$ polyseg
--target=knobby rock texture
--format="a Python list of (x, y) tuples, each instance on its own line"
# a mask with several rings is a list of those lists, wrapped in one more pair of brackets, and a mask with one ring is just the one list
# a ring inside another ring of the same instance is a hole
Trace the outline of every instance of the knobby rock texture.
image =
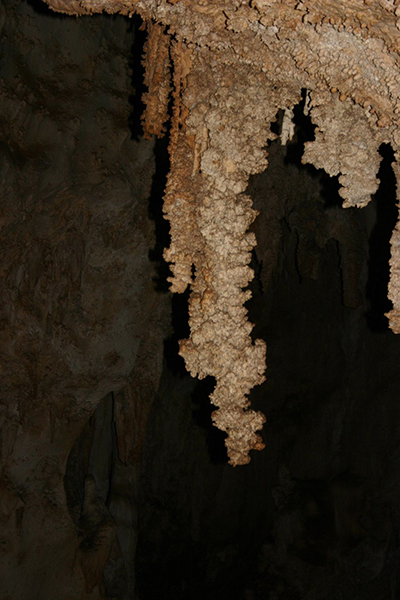
[[(247, 230), (256, 216), (245, 193), (249, 175), (263, 171), (267, 164), (265, 146), (272, 137), (270, 125), (279, 109), (290, 111), (299, 100), (302, 88), (307, 90), (307, 110), (316, 126), (315, 140), (306, 146), (303, 160), (339, 177), (344, 207), (365, 207), (378, 186), (379, 148), (383, 143), (392, 143), (397, 163), (400, 140), (398, 129), (400, 97), (398, 42), (400, 9), (394, 0), (357, 0), (350, 5), (344, 0), (319, 1), (277, 0), (232, 1), (208, 0), (196, 3), (185, 0), (96, 0), (71, 1), (55, 0), (48, 3), (56, 10), (70, 14), (89, 14), (101, 11), (131, 15), (137, 11), (150, 26), (146, 61), (148, 87), (146, 117), (149, 133), (160, 134), (166, 117), (168, 60), (173, 62), (174, 102), (170, 153), (171, 167), (166, 196), (165, 213), (171, 224), (171, 245), (165, 255), (172, 265), (172, 291), (182, 292), (190, 285), (190, 338), (182, 342), (180, 351), (191, 374), (200, 378), (210, 375), (216, 378), (216, 386), (210, 400), (219, 408), (212, 417), (216, 425), (229, 434), (226, 441), (231, 464), (247, 464), (251, 448), (261, 449), (263, 445), (257, 431), (262, 427), (264, 416), (247, 408), (249, 391), (264, 380), (265, 360), (265, 342), (250, 338), (251, 328), (244, 305), (251, 293), (243, 291), (253, 276), (248, 266), (256, 240)], [(393, 234), (392, 275), (388, 292), (394, 306), (389, 316), (393, 331), (399, 331), (398, 263), (396, 256), (398, 229)]]

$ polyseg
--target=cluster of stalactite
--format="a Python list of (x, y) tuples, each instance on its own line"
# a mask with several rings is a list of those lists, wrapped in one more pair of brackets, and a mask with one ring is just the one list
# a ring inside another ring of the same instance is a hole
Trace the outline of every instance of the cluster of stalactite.
[[(173, 111), (169, 149), (171, 165), (164, 200), (164, 212), (171, 225), (171, 244), (164, 254), (173, 274), (170, 280), (172, 292), (183, 293), (189, 284), (191, 289), (189, 311), (190, 338), (180, 342), (180, 352), (190, 373), (200, 378), (215, 376), (216, 384), (211, 400), (218, 409), (213, 414), (213, 422), (227, 434), (226, 444), (231, 465), (246, 464), (249, 460), (248, 451), (265, 447), (257, 432), (266, 420), (262, 414), (249, 409), (248, 395), (251, 389), (264, 380), (265, 360), (265, 342), (261, 340), (252, 341), (250, 334), (252, 326), (248, 321), (244, 304), (251, 296), (250, 291), (243, 291), (254, 275), (249, 265), (252, 250), (256, 243), (254, 235), (247, 231), (256, 216), (250, 198), (244, 194), (248, 175), (265, 165), (263, 153), (256, 150), (253, 157), (247, 150), (252, 129), (245, 126), (250, 112), (232, 125), (225, 112), (229, 95), (232, 102), (231, 112), (239, 115), (246, 98), (246, 80), (231, 69), (227, 73), (203, 63), (194, 65), (193, 51), (181, 41), (170, 44), (173, 78)], [(148, 78), (147, 113), (156, 114), (162, 89), (154, 79)], [(161, 46), (159, 37), (151, 35), (155, 28), (152, 24), (146, 56), (153, 52), (149, 42), (153, 39), (157, 48)], [(265, 137), (265, 118), (263, 110), (259, 111), (260, 136)], [(154, 120), (144, 121), (145, 130), (151, 133), (154, 129)], [(215, 138), (213, 123), (221, 123), (219, 140)], [(226, 151), (227, 135), (234, 154)], [(199, 79), (205, 80), (200, 93)]]
[[(147, 23), (149, 33), (145, 57), (147, 94), (144, 121), (147, 134), (163, 135), (171, 88), (174, 101), (170, 135), (171, 168), (166, 189), (164, 210), (171, 227), (171, 244), (164, 254), (172, 269), (171, 290), (179, 293), (191, 287), (189, 312), (190, 338), (181, 342), (180, 351), (191, 374), (200, 378), (212, 375), (217, 381), (211, 400), (218, 408), (213, 414), (214, 423), (228, 434), (226, 442), (231, 465), (247, 464), (250, 450), (264, 447), (259, 434), (265, 416), (249, 409), (249, 391), (264, 380), (266, 346), (263, 340), (252, 340), (245, 304), (251, 293), (245, 290), (253, 275), (248, 263), (256, 240), (248, 230), (256, 215), (245, 192), (249, 176), (266, 168), (266, 143), (274, 137), (269, 127), (279, 109), (286, 110), (285, 129), (290, 132), (291, 109), (300, 100), (302, 89), (308, 89), (306, 107), (316, 128), (315, 140), (307, 143), (303, 159), (332, 175), (338, 175), (345, 207), (364, 207), (378, 188), (379, 146), (387, 142), (393, 146), (398, 173), (400, 97), (398, 42), (400, 8), (389, 0), (355, 0), (350, 4), (344, 0), (252, 0), (205, 0), (196, 3), (189, 0), (84, 0), (80, 1), (48, 0), (54, 9), (69, 13), (84, 14), (103, 10), (125, 14), (140, 13)], [(392, 330), (400, 331), (400, 282), (399, 229), (393, 233), (389, 296), (394, 305), (389, 317)]]

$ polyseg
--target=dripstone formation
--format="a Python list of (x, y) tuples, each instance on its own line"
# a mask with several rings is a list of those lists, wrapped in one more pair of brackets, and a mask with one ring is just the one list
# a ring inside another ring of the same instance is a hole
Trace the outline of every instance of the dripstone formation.
[[(246, 231), (256, 216), (245, 193), (249, 176), (267, 168), (266, 145), (273, 136), (269, 127), (279, 109), (290, 111), (299, 100), (302, 88), (307, 90), (307, 109), (317, 128), (314, 142), (308, 143), (302, 160), (339, 177), (344, 207), (364, 207), (378, 187), (379, 148), (382, 143), (392, 143), (397, 161), (400, 138), (398, 130), (400, 86), (398, 44), (400, 8), (395, 1), (378, 0), (332, 1), (262, 0), (205, 0), (194, 3), (188, 0), (129, 0), (71, 1), (55, 0), (48, 3), (56, 11), (81, 15), (104, 11), (129, 15), (138, 12), (148, 25), (149, 35), (145, 62), (147, 84), (145, 126), (149, 134), (161, 135), (166, 118), (169, 82), (172, 78), (174, 106), (170, 148), (171, 168), (165, 198), (165, 214), (171, 225), (171, 244), (165, 255), (172, 267), (171, 291), (182, 292), (190, 285), (190, 338), (182, 342), (180, 351), (191, 374), (202, 378), (211, 374), (217, 381), (211, 400), (218, 407), (213, 416), (214, 423), (229, 434), (226, 441), (231, 464), (247, 464), (249, 450), (264, 447), (256, 431), (262, 427), (264, 416), (248, 409), (248, 392), (265, 378), (265, 343), (261, 340), (252, 341), (244, 303), (249, 299), (249, 292), (243, 291), (253, 276), (248, 265), (256, 239)], [(393, 237), (392, 275), (388, 292), (394, 306), (389, 316), (392, 330), (399, 331), (399, 294), (396, 228)]]

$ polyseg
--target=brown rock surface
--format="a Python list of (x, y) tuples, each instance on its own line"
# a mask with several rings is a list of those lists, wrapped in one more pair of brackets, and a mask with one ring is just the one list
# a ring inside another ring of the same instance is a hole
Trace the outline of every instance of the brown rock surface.
[[(170, 428), (159, 422), (151, 409), (160, 378), (168, 301), (156, 291), (149, 249), (156, 243), (147, 210), (154, 170), (153, 141), (132, 139), (129, 125), (131, 84), (129, 61), (132, 39), (129, 19), (118, 16), (76, 20), (69, 16), (102, 13), (140, 14), (147, 26), (144, 129), (147, 135), (163, 135), (170, 110), (169, 167), (163, 210), (170, 225), (171, 242), (164, 255), (171, 265), (171, 291), (183, 293), (189, 287), (189, 337), (180, 341), (180, 353), (193, 377), (215, 377), (213, 422), (223, 431), (231, 465), (249, 463), (249, 451), (265, 447), (259, 432), (265, 420), (263, 413), (249, 409), (249, 392), (264, 381), (266, 341), (276, 344), (272, 364), (282, 363), (277, 378), (283, 386), (272, 409), (306, 403), (306, 423), (292, 425), (291, 409), (282, 424), (289, 446), (275, 441), (285, 458), (273, 457), (267, 485), (276, 505), (274, 528), (263, 527), (260, 573), (295, 581), (299, 595), (317, 581), (308, 598), (329, 597), (324, 575), (334, 578), (332, 563), (352, 571), (351, 585), (357, 585), (365, 568), (363, 553), (376, 548), (372, 581), (382, 576), (394, 526), (378, 493), (383, 460), (370, 434), (358, 441), (353, 458), (347, 455), (348, 431), (355, 425), (342, 398), (350, 399), (367, 432), (375, 420), (397, 440), (389, 420), (390, 401), (381, 419), (369, 408), (370, 423), (361, 410), (362, 392), (373, 406), (366, 384), (380, 387), (357, 360), (357, 353), (372, 365), (388, 354), (363, 329), (361, 316), (368, 306), (367, 261), (374, 212), (357, 214), (378, 191), (382, 148), (390, 144), (394, 152), (394, 173), (398, 180), (400, 93), (398, 42), (400, 7), (387, 0), (251, 0), (81, 0), (48, 0), (52, 10), (67, 14), (50, 16), (27, 4), (3, 0), (0, 6), (0, 31), (7, 50), (2, 60), (1, 116), (2, 159), (0, 344), (1, 390), (1, 533), (3, 594), (5, 599), (133, 598), (139, 475), (143, 447), (156, 472), (169, 473), (168, 456), (181, 442), (171, 434), (186, 409), (166, 408), (168, 373), (158, 399)], [(278, 111), (282, 111), (281, 142), (289, 144), (296, 130), (291, 120), (302, 97), (302, 109), (315, 126), (314, 137), (306, 140), (301, 160), (337, 178), (344, 208), (322, 204), (306, 182), (301, 194), (284, 179), (266, 187), (258, 224), (248, 187), (249, 178), (267, 168), (267, 148), (276, 137)], [(235, 479), (213, 471), (213, 493), (220, 494), (215, 513), (203, 498), (183, 497), (176, 512), (190, 510), (192, 538), (201, 541), (202, 510), (210, 511), (205, 522), (210, 531), (229, 505), (239, 524), (240, 505), (232, 498)], [(326, 482), (334, 518), (335, 541), (316, 541), (327, 562), (324, 574), (308, 561), (314, 550), (304, 536), (309, 517), (325, 514), (308, 487), (295, 482), (314, 480)], [(256, 286), (268, 288), (267, 307), (276, 306), (268, 285), (274, 285), (282, 308), (293, 294), (294, 322), (284, 319), (280, 338), (269, 315), (260, 318), (254, 339), (245, 304), (255, 292), (254, 305), (262, 304)], [(399, 226), (393, 230), (389, 297), (394, 307), (388, 314), (392, 331), (399, 333)], [(323, 302), (329, 273), (334, 277), (333, 294), (321, 315), (322, 333), (309, 326), (303, 307)], [(336, 365), (326, 368), (329, 352), (318, 344), (318, 334), (335, 347)], [(363, 381), (357, 392), (347, 380), (335, 383), (344, 372)], [(297, 287), (296, 279), (315, 283), (316, 297)], [(198, 480), (187, 479), (196, 491), (207, 481), (207, 466)], [(188, 458), (189, 470), (196, 472), (200, 461), (196, 454)], [(381, 431), (380, 443), (387, 455), (394, 455)], [(171, 395), (177, 399), (185, 395), (173, 381)], [(182, 459), (189, 444), (187, 431), (182, 434)], [(329, 314), (344, 332), (332, 333)], [(259, 513), (241, 487), (243, 502)], [(393, 491), (388, 490), (388, 503), (395, 507)], [(320, 369), (312, 380), (310, 362)], [(223, 562), (236, 553), (225, 548)], [(368, 446), (375, 457), (367, 464)], [(381, 512), (374, 529), (374, 510)], [(342, 298), (340, 310), (331, 298)], [(389, 488), (397, 480), (392, 469)], [(318, 392), (326, 399), (318, 406)]]
[[(3, 2), (2, 43), (7, 50), (1, 61), (2, 78), (0, 127), (3, 150), (1, 168), (1, 292), (0, 296), (1, 448), (1, 485), (3, 490), (1, 514), (1, 597), (9, 599), (82, 598), (82, 575), (77, 558), (79, 537), (66, 505), (63, 479), (67, 458), (73, 444), (103, 396), (129, 386), (141, 399), (142, 414), (157, 386), (161, 365), (164, 330), (161, 299), (154, 286), (155, 271), (147, 255), (154, 242), (154, 230), (148, 218), (148, 199), (154, 167), (153, 142), (131, 139), (128, 122), (130, 114), (131, 74), (128, 62), (132, 41), (129, 22), (120, 17), (106, 23), (104, 19), (76, 20), (38, 14), (28, 3)], [(143, 374), (139, 382), (134, 367), (140, 363)], [(135, 416), (138, 432), (145, 424)], [(134, 410), (131, 401), (124, 413)], [(90, 597), (98, 597), (98, 586)], [(126, 433), (123, 444), (130, 446)], [(10, 37), (16, 42), (7, 46)]]

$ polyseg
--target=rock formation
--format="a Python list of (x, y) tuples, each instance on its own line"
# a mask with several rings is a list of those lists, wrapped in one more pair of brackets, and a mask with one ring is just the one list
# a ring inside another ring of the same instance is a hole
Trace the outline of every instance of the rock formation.
[[(105, 10), (130, 15), (137, 11), (148, 25), (149, 33), (145, 62), (147, 84), (145, 126), (147, 133), (161, 135), (166, 118), (169, 84), (169, 59), (173, 64), (174, 101), (170, 147), (171, 167), (165, 201), (165, 214), (171, 225), (171, 245), (164, 256), (172, 265), (171, 291), (182, 292), (190, 285), (190, 339), (182, 342), (180, 351), (191, 374), (200, 378), (211, 375), (217, 380), (211, 400), (219, 408), (212, 417), (216, 425), (229, 434), (226, 441), (231, 464), (247, 464), (249, 450), (264, 447), (257, 433), (264, 421), (263, 415), (248, 409), (250, 389), (264, 380), (265, 343), (261, 340), (252, 341), (244, 304), (251, 294), (243, 291), (253, 276), (248, 264), (256, 242), (252, 233), (245, 233), (256, 216), (245, 193), (249, 175), (262, 171), (267, 165), (265, 147), (272, 135), (269, 127), (279, 109), (290, 111), (299, 100), (302, 88), (307, 90), (307, 108), (317, 128), (314, 141), (307, 144), (303, 160), (339, 177), (344, 207), (365, 207), (379, 184), (376, 177), (380, 161), (378, 150), (382, 143), (392, 144), (397, 162), (400, 140), (398, 129), (400, 98), (398, 36), (400, 14), (395, 2), (380, 0), (357, 0), (350, 5), (343, 0), (320, 1), (274, 0), (235, 1), (211, 0), (195, 3), (185, 0), (157, 2), (153, 0), (73, 1), (54, 0), (48, 3), (53, 9), (69, 14), (89, 14)], [(392, 329), (398, 331), (399, 301), (396, 253), (397, 229), (393, 237), (392, 276), (388, 293), (394, 307), (389, 316)]]
[[(0, 0), (0, 31), (6, 52), (1, 60), (1, 227), (0, 366), (2, 377), (0, 404), (0, 598), (6, 600), (73, 600), (135, 597), (135, 553), (138, 530), (158, 557), (167, 525), (179, 532), (180, 520), (190, 522), (190, 541), (207, 547), (206, 533), (216, 528), (224, 541), (225, 515), (234, 514), (231, 539), (204, 570), (208, 575), (234, 560), (237, 531), (251, 531), (262, 549), (257, 567), (267, 578), (294, 581), (303, 594), (316, 571), (314, 597), (333, 599), (320, 593), (327, 572), (357, 568), (360, 583), (370, 547), (378, 556), (373, 576), (379, 580), (388, 556), (400, 565), (400, 555), (389, 552), (400, 523), (396, 440), (399, 411), (386, 398), (396, 401), (396, 341), (371, 338), (361, 327), (368, 266), (368, 244), (375, 221), (369, 200), (378, 190), (382, 148), (393, 148), (393, 173), (400, 178), (400, 106), (399, 51), (400, 5), (392, 0), (45, 0), (54, 12), (43, 13), (39, 1)], [(189, 294), (189, 336), (178, 347), (190, 374), (200, 379), (214, 378), (212, 421), (227, 435), (225, 441), (231, 465), (247, 464), (250, 450), (262, 448), (263, 413), (249, 408), (249, 394), (260, 401), (268, 341), (274, 380), (282, 383), (272, 403), (260, 406), (270, 420), (270, 453), (260, 453), (247, 469), (222, 471), (218, 462), (203, 468), (206, 443), (191, 423), (189, 383), (171, 384), (165, 371), (157, 397), (169, 320), (169, 296), (155, 290), (156, 267), (148, 252), (157, 243), (147, 204), (154, 185), (154, 147), (167, 134), (169, 163), (163, 209), (170, 226), (170, 242), (163, 254), (171, 269), (171, 292)], [(338, 179), (343, 206), (325, 206), (294, 168), (273, 177), (256, 201), (257, 175), (284, 167), (283, 144), (292, 142), (299, 105), (316, 130), (306, 142), (301, 161), (318, 169), (318, 186), (323, 172)], [(144, 111), (130, 105), (132, 38), (130, 19), (140, 15), (148, 36), (132, 67), (144, 66)], [(393, 332), (400, 333), (400, 225), (392, 233), (389, 322)], [(330, 495), (336, 538), (326, 528), (323, 542), (307, 530), (310, 518), (325, 519), (323, 494)], [(312, 292), (292, 285), (296, 278), (319, 285), (312, 309), (321, 317), (314, 329), (303, 315)], [(287, 310), (282, 324), (255, 318), (261, 302), (257, 287), (274, 315)], [(145, 136), (130, 135), (130, 110), (139, 124), (141, 118)], [(327, 560), (321, 568), (312, 562), (316, 545)], [(389, 463), (384, 501), (380, 496), (380, 477)], [(151, 560), (143, 567), (142, 574), (151, 590)], [(260, 505), (277, 512), (273, 528)], [(139, 495), (150, 499), (138, 521)], [(254, 300), (252, 320), (258, 327), (253, 337), (247, 311)], [(252, 491), (260, 480), (267, 491), (260, 499)], [(287, 298), (294, 292), (295, 317), (289, 315)], [(397, 596), (396, 582), (389, 591), (382, 587), (385, 598)], [(327, 295), (328, 275), (340, 271)], [(348, 446), (354, 437), (357, 448), (350, 459)], [(177, 563), (184, 562), (186, 551), (179, 548)], [(186, 457), (190, 439), (197, 449)], [(253, 516), (242, 516), (242, 501)], [(314, 492), (322, 480), (328, 491)], [(140, 468), (147, 487), (139, 488)], [(104, 22), (101, 11), (115, 15)], [(383, 411), (374, 413), (375, 397)], [(379, 375), (367, 377), (375, 364)], [(292, 267), (282, 266), (290, 255)]]

